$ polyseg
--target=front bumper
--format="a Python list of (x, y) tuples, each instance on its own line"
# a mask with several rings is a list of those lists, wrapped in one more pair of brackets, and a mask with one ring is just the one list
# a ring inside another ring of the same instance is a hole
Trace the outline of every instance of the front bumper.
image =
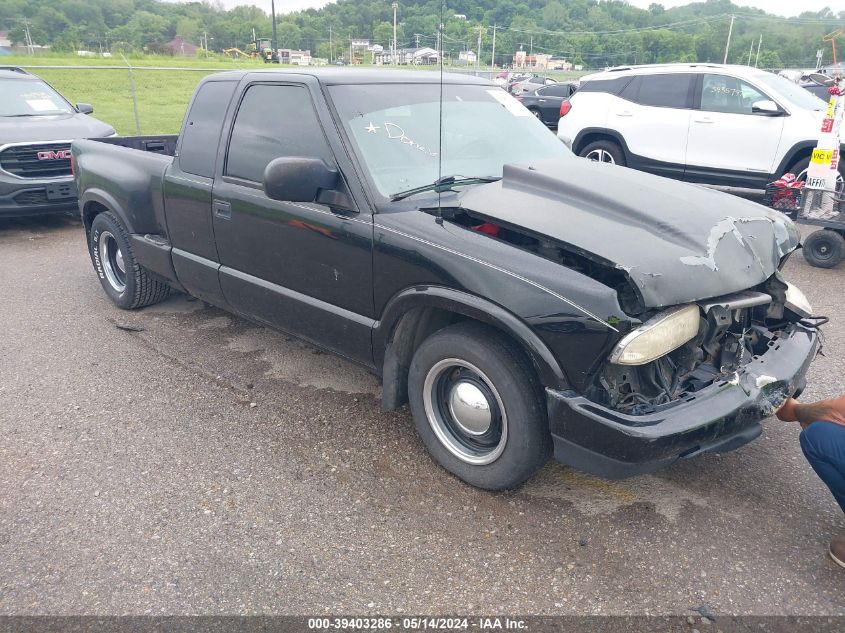
[(77, 210), (78, 204), (76, 186), (71, 176), (66, 178), (40, 179), (18, 178), (0, 178), (0, 218), (29, 216)]
[(627, 415), (602, 406), (574, 393), (547, 389), (547, 403), (556, 459), (577, 469), (611, 479), (622, 478), (653, 471), (681, 459), (707, 452), (726, 453), (754, 439), (761, 433), (761, 420), (771, 415), (790, 397), (804, 389), (806, 372), (818, 349), (818, 333), (816, 329), (796, 324), (791, 331), (778, 338), (764, 355), (757, 357), (730, 378), (711, 385), (658, 412), (642, 416)]

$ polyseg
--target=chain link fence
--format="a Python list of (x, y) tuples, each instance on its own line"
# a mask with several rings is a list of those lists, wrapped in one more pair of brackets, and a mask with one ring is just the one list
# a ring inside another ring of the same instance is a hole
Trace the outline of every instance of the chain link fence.
[(196, 87), (203, 77), (216, 72), (232, 69), (106, 66), (19, 66), (28, 72), (43, 78), (73, 103), (88, 103), (93, 105), (95, 117), (113, 126), (120, 135), (148, 134), (178, 134), (189, 101)]

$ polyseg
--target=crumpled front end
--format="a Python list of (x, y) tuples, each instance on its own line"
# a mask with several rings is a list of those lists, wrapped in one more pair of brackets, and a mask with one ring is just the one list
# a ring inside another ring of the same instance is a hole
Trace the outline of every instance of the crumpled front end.
[(603, 405), (573, 392), (547, 390), (547, 403), (556, 459), (586, 472), (609, 478), (622, 478), (653, 471), (679, 460), (710, 452), (722, 453), (735, 449), (756, 438), (761, 432), (761, 420), (776, 411), (788, 398), (804, 389), (806, 372), (818, 349), (818, 330), (811, 325), (791, 323), (774, 333), (762, 354), (754, 356), (740, 367), (697, 391), (690, 391), (681, 398), (638, 414)]

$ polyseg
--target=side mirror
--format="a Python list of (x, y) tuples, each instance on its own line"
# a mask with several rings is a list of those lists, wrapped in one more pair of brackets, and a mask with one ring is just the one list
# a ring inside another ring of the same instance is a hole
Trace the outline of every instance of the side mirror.
[(752, 104), (752, 113), (770, 116), (780, 116), (782, 112), (776, 103), (770, 100), (760, 100), (762, 101), (757, 101)]
[(263, 189), (268, 197), (275, 200), (294, 202), (316, 202), (322, 190), (331, 190), (335, 188), (339, 180), (339, 175), (337, 171), (331, 168), (322, 159), (298, 157), (285, 157), (272, 160), (265, 169), (263, 177)]
[(93, 113), (94, 109), (91, 104), (83, 103), (77, 103), (76, 108), (77, 112), (88, 115)]

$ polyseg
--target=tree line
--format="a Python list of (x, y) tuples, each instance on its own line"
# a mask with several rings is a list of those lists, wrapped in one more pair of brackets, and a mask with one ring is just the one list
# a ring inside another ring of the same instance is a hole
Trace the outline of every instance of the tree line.
[[(734, 19), (728, 62), (735, 63), (757, 62), (762, 68), (814, 67), (817, 50), (824, 49), (825, 61), (830, 61), (830, 45), (822, 43), (822, 36), (840, 26), (845, 27), (845, 11), (804, 12), (797, 18), (787, 19), (725, 0), (709, 0), (667, 10), (657, 2), (642, 10), (620, 0), (441, 0), (399, 0), (396, 44), (400, 49), (421, 46), (438, 47), (438, 25), (442, 24), (442, 48), (445, 57), (456, 59), (461, 50), (481, 51), (480, 65), (491, 64), (495, 37), (495, 64), (509, 64), (516, 50), (554, 55), (591, 68), (634, 63), (691, 62), (722, 62), (732, 15)], [(52, 0), (48, 3), (34, 3), (29, 0), (4, 0), (0, 5), (0, 29), (5, 25), (13, 42), (23, 44), (27, 27), (33, 41), (59, 51), (91, 50), (156, 51), (177, 35), (197, 45), (207, 41), (211, 50), (246, 47), (253, 37), (270, 37), (272, 19), (257, 7), (243, 6), (225, 10), (220, 3), (204, 2), (175, 3), (156, 0)], [(390, 0), (338, 0), (322, 8), (277, 15), (278, 47), (310, 50), (315, 56), (333, 59), (348, 56), (350, 39), (367, 39), (389, 50), (393, 39), (393, 11)]]

